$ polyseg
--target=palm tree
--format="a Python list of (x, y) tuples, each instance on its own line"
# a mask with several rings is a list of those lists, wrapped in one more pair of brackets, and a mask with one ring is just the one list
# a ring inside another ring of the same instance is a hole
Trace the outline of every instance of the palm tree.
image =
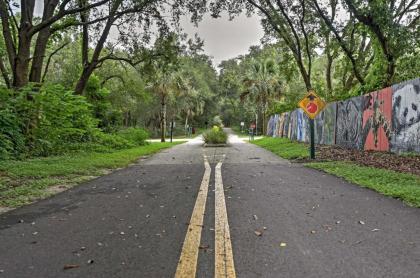
[(262, 112), (263, 130), (263, 134), (267, 133), (266, 132), (266, 114), (269, 102), (271, 99), (279, 97), (281, 92), (281, 85), (280, 80), (277, 69), (273, 60), (267, 59), (261, 61), (253, 61), (251, 68), (243, 82), (245, 89), (240, 96), (243, 101), (246, 97), (250, 97), (258, 105)]
[(148, 87), (153, 92), (157, 95), (160, 101), (161, 108), (160, 111), (160, 122), (161, 138), (161, 142), (165, 142), (166, 127), (167, 111), (167, 106), (169, 99), (173, 96), (180, 95), (184, 91), (189, 89), (188, 82), (182, 78), (178, 71), (174, 70), (170, 71), (167, 70), (163, 71), (156, 71), (154, 80)]

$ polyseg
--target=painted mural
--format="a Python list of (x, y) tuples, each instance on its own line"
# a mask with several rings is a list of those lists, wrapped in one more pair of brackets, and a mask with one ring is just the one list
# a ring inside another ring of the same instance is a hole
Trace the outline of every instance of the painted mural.
[(333, 103), (329, 103), (323, 111), (323, 115), (322, 116), (323, 118), (322, 135), (320, 139), (320, 144), (331, 145), (335, 144), (336, 142), (336, 126), (337, 108), (337, 104), (338, 103), (334, 102)]
[(392, 90), (390, 87), (369, 94), (364, 96), (362, 140), (364, 149), (366, 150), (389, 151), (392, 132), (391, 130), (392, 110)]
[(303, 123), (303, 130), (304, 132), (303, 137), (303, 141), (309, 143), (310, 141), (310, 121), (308, 116), (303, 111), (303, 119), (302, 117)]
[(392, 125), (391, 148), (392, 152), (420, 152), (420, 78), (419, 78), (392, 86)]
[(305, 132), (305, 128), (304, 124), (303, 115), (304, 113), (302, 109), (297, 109), (297, 140), (300, 141), (304, 141)]
[(315, 129), (314, 127), (315, 133), (315, 144), (321, 144), (321, 142), (323, 134), (324, 116), (324, 114), (325, 110), (324, 110), (320, 112), (315, 119), (314, 123), (315, 125)]
[[(315, 118), (315, 144), (332, 145), (336, 144), (343, 147), (362, 150), (388, 151), (397, 152), (420, 152), (420, 78), (405, 82), (377, 91), (359, 97), (355, 97), (344, 101), (329, 103), (321, 113)], [(303, 142), (310, 142), (310, 132), (309, 119), (301, 108), (290, 112), (272, 116), (268, 125), (268, 136), (287, 137), (292, 140), (297, 140)]]
[(337, 106), (336, 135), (336, 144), (337, 144), (343, 147), (354, 149), (362, 149), (362, 121), (363, 107), (365, 96), (361, 96), (359, 97), (355, 97), (345, 101), (340, 101)]
[(278, 137), (279, 125), (279, 121), (280, 115), (276, 114), (274, 116), (274, 124), (273, 135), (271, 136), (275, 137)]
[(291, 140), (297, 140), (297, 114), (298, 114), (297, 110), (295, 110), (290, 113), (289, 127), (288, 136), (288, 138)]
[(289, 127), (290, 117), (290, 113), (288, 112), (284, 113), (283, 112), (284, 118), (283, 130), (282, 137), (288, 137)]
[(277, 132), (277, 137), (282, 137), (283, 135), (284, 123), (285, 117), (284, 113), (283, 113), (279, 115), (278, 125)]

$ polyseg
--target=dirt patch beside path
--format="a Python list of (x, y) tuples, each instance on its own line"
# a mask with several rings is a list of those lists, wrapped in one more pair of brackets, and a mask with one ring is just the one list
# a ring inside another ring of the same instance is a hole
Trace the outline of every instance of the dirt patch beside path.
[(336, 146), (326, 146), (317, 146), (317, 160), (347, 161), (350, 161), (361, 165), (392, 170), (400, 172), (415, 174), (420, 176), (420, 155), (399, 155), (387, 152), (369, 151), (350, 150)]

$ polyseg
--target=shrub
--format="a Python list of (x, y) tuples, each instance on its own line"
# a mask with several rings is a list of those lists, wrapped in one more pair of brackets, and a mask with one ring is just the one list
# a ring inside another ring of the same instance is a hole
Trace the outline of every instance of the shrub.
[(139, 128), (129, 128), (121, 130), (116, 134), (137, 146), (141, 145), (145, 145), (146, 141), (149, 137), (149, 135), (147, 131), (143, 129)]
[(227, 141), (227, 135), (220, 127), (216, 126), (215, 125), (212, 129), (208, 130), (203, 133), (203, 136), (205, 143), (216, 144), (225, 144)]
[(0, 89), (0, 159), (6, 159), (14, 157), (18, 157), (26, 151), (25, 138), (22, 132), (23, 123), (16, 113), (13, 110), (13, 105), (7, 101), (11, 95), (9, 91), (5, 89)]
[[(65, 90), (63, 86), (56, 85), (41, 88), (40, 92), (34, 95), (33, 106), (29, 110), (27, 120), (28, 124), (33, 126), (32, 134), (28, 134), (28, 137), (32, 136), (33, 140), (30, 139), (31, 155), (38, 156), (44, 156), (60, 154), (73, 149), (75, 144), (91, 142), (94, 134), (97, 130), (98, 120), (93, 117), (91, 107), (85, 97), (76, 95), (71, 91)], [(29, 115), (31, 113), (36, 115)]]

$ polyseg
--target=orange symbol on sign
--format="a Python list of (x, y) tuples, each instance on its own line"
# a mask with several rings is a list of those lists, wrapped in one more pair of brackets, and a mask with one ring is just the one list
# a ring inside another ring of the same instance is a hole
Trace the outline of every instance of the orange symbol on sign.
[(326, 104), (325, 103), (321, 98), (317, 96), (313, 90), (310, 90), (305, 96), (299, 103), (299, 107), (301, 107), (311, 120), (312, 119), (313, 119), (322, 111)]

